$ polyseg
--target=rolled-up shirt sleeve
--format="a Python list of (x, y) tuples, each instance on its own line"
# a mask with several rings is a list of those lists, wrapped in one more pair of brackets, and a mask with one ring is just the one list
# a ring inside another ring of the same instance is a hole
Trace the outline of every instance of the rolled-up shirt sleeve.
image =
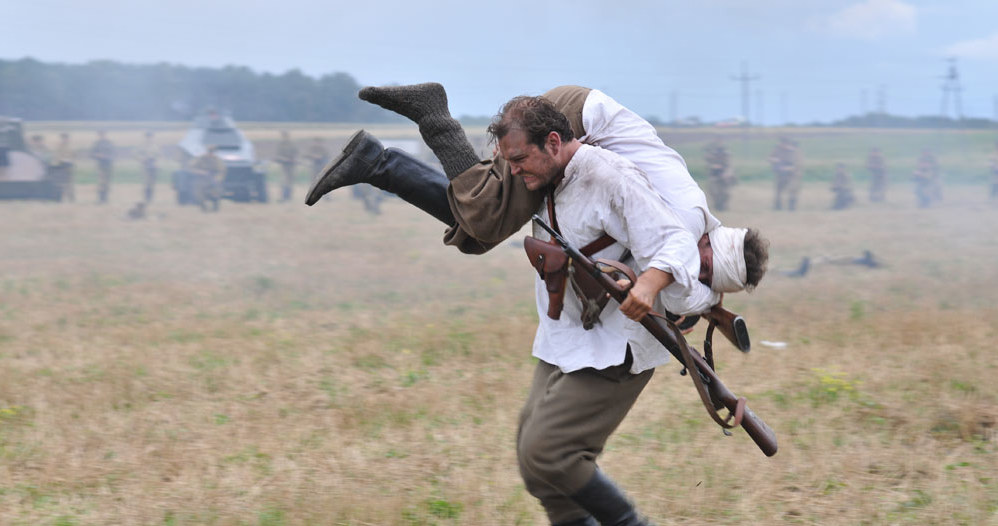
[(655, 268), (671, 274), (675, 282), (665, 288), (659, 296), (666, 309), (675, 314), (691, 314), (703, 312), (719, 301), (719, 295), (698, 280), (700, 261), (697, 239), (683, 227), (682, 223), (640, 174), (627, 174), (614, 184), (610, 196), (610, 213), (603, 225), (607, 233), (629, 248), (639, 271)]
[(676, 283), (671, 284), (663, 290), (659, 297), (665, 309), (674, 314), (681, 315), (701, 314), (720, 302), (720, 294), (697, 280), (692, 287), (682, 288)]

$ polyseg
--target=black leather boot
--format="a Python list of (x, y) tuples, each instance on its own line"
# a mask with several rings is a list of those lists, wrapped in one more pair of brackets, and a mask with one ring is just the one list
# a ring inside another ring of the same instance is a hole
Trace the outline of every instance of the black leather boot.
[(327, 193), (338, 188), (359, 183), (369, 183), (375, 166), (385, 150), (382, 144), (370, 134), (364, 130), (360, 130), (352, 135), (340, 154), (326, 165), (319, 174), (315, 174), (314, 179), (308, 191), (305, 203), (311, 206)]
[(650, 526), (650, 523), (642, 519), (633, 506), (615, 484), (599, 470), (596, 470), (589, 482), (580, 490), (570, 497), (574, 502), (587, 511), (603, 526)]
[(449, 226), (455, 223), (446, 195), (449, 180), (444, 174), (403, 151), (393, 148), (385, 149), (377, 139), (362, 129), (352, 137), (341, 154), (327, 165), (312, 184), (307, 195), (306, 204), (311, 206), (327, 193), (337, 188), (360, 183), (367, 183), (386, 191), (393, 193)]

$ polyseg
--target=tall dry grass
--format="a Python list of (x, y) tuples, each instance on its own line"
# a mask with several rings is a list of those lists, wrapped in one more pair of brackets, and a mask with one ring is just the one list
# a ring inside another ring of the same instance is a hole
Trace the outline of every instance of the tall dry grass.
[[(0, 525), (189, 524), (544, 524), (544, 515), (518, 479), (513, 450), (515, 420), (533, 369), (530, 350), (536, 320), (529, 268), (514, 241), (482, 257), (463, 256), (441, 244), (442, 225), (396, 199), (385, 202), (383, 216), (370, 217), (342, 190), (310, 209), (300, 204), (242, 205), (225, 202), (217, 215), (174, 206), (164, 185), (146, 221), (125, 221), (124, 210), (140, 196), (138, 185), (118, 185), (108, 207), (3, 201), (0, 210)], [(755, 348), (746, 356), (719, 342), (720, 375), (779, 435), (778, 456), (766, 459), (742, 432), (726, 438), (705, 416), (690, 384), (673, 363), (660, 368), (602, 457), (601, 464), (659, 524), (998, 524), (996, 340), (998, 273), (998, 211), (976, 187), (948, 188), (944, 206), (916, 211), (908, 186), (893, 186), (887, 204), (831, 213), (825, 186), (807, 185), (799, 213), (769, 212), (770, 186), (750, 183), (737, 188), (725, 224), (758, 226), (772, 242), (771, 271), (755, 293), (729, 296), (725, 303), (748, 318)], [(886, 267), (818, 265), (802, 280), (779, 276), (805, 256), (857, 255), (870, 248)], [(761, 340), (786, 342), (784, 350), (762, 346)]]

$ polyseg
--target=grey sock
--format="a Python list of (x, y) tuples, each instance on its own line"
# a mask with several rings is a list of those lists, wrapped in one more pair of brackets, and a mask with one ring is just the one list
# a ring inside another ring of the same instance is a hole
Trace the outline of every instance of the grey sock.
[(450, 180), (478, 163), (480, 159), (472, 147), (459, 123), (451, 117), (447, 104), (447, 97), (443, 86), (436, 82), (404, 86), (366, 87), (359, 92), (359, 98), (400, 114), (418, 124), (421, 136), (440, 161), (446, 175)]

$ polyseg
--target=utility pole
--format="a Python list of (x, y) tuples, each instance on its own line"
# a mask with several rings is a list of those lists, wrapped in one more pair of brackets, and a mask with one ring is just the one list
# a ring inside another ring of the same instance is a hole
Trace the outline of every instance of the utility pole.
[(953, 96), (955, 112), (954, 113), (955, 119), (959, 120), (963, 117), (962, 113), (960, 93), (961, 89), (959, 81), (959, 76), (956, 64), (956, 58), (953, 57), (946, 59), (949, 64), (946, 74), (942, 77), (944, 80), (942, 87), (941, 117), (949, 117), (948, 109), (950, 96)]
[(887, 89), (885, 85), (881, 84), (877, 88), (876, 94), (875, 107), (872, 113), (873, 119), (873, 124), (876, 126), (882, 126), (885, 124), (887, 112)]
[(750, 83), (761, 78), (757, 75), (750, 75), (748, 72), (748, 68), (747, 63), (743, 61), (741, 74), (737, 76), (732, 75), (730, 79), (741, 83), (742, 113), (746, 126), (750, 124), (749, 122), (751, 118), (750, 113)]

